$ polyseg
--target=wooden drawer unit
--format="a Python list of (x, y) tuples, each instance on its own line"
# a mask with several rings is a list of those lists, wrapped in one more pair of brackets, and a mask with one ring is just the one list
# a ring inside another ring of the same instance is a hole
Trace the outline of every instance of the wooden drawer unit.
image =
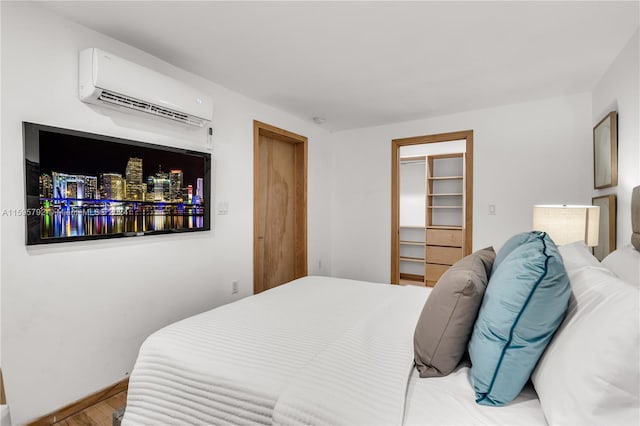
[(434, 286), (436, 283), (449, 267), (448, 265), (426, 264), (425, 267), (425, 281), (428, 286)]
[(462, 247), (462, 229), (427, 229), (426, 234), (426, 240), (428, 245), (439, 246)]
[(463, 252), (461, 247), (452, 247), (430, 246), (426, 246), (426, 263), (434, 263), (442, 265), (452, 265), (463, 257)]

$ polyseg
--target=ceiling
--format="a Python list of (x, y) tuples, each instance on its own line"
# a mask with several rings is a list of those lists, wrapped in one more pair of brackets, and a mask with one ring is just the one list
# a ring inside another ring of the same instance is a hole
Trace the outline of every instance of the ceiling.
[(308, 120), (315, 116), (327, 119), (324, 125), (330, 131), (386, 124), (590, 90), (640, 25), (640, 1), (538, 2), (458, 2), (309, 2), (119, 1), (49, 2), (40, 3), (65, 17), (150, 53), (166, 61), (240, 93)]

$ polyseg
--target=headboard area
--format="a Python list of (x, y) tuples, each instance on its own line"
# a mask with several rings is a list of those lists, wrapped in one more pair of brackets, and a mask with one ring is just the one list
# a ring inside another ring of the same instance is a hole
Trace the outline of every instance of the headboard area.
[(632, 230), (631, 243), (636, 250), (640, 251), (640, 185), (634, 188), (632, 193), (631, 210)]
[(631, 244), (626, 244), (609, 254), (606, 258), (602, 260), (602, 265), (624, 280), (640, 288), (640, 185), (632, 189), (631, 210), (632, 231), (631, 240)]

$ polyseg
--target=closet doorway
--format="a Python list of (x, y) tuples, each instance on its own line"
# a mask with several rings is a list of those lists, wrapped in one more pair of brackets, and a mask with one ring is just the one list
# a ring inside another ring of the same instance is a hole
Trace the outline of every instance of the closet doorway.
[(307, 275), (307, 138), (258, 121), (254, 121), (254, 295), (290, 281)]
[(391, 244), (391, 284), (434, 286), (442, 274), (454, 263), (472, 252), (473, 168), (473, 130), (392, 140), (392, 211)]

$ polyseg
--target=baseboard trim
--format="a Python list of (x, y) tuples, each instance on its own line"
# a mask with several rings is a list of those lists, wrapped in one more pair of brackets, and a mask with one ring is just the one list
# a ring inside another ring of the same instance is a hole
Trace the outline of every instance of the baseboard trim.
[(127, 378), (101, 390), (89, 395), (51, 413), (37, 419), (27, 424), (26, 426), (50, 426), (84, 410), (100, 402), (128, 389), (128, 385), (129, 379)]

